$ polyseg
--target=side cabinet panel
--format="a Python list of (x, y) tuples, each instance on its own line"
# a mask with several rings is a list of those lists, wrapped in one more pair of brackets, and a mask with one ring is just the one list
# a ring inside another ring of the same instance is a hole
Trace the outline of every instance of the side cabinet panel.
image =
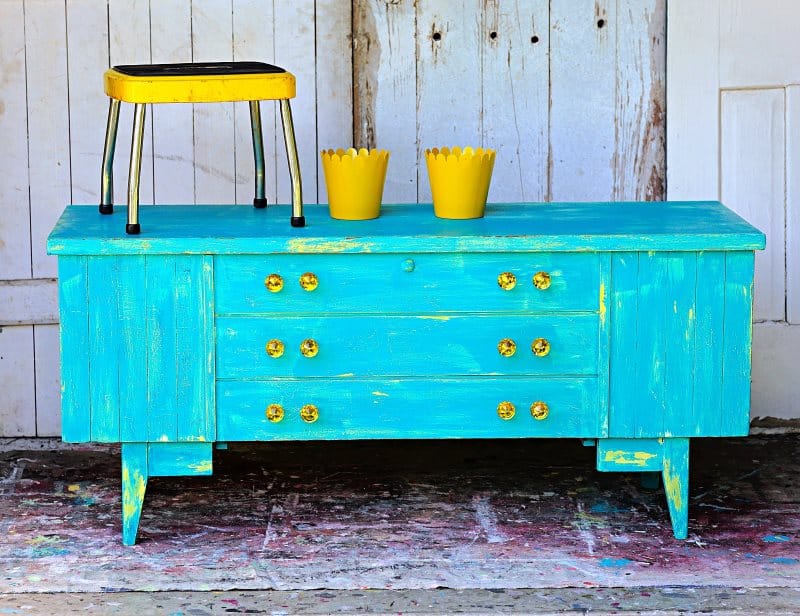
[(88, 336), (82, 340), (73, 332), (75, 325), (61, 325), (67, 335), (89, 350), (85, 357), (67, 356), (63, 364), (72, 372), (82, 369), (88, 373), (88, 393), (85, 398), (92, 440), (110, 442), (173, 441), (213, 441), (215, 436), (214, 389), (212, 258), (203, 256), (94, 256), (88, 258), (86, 282), (88, 310)]
[(752, 253), (728, 253), (661, 252), (657, 253), (620, 253), (612, 257), (610, 396), (610, 436), (615, 437), (706, 436), (746, 434), (749, 426), (749, 407)]

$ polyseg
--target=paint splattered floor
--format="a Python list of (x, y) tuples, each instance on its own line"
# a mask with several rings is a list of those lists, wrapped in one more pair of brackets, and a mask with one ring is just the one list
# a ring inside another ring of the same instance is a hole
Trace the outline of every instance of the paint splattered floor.
[(215, 476), (200, 478), (154, 478), (149, 483), (137, 546), (127, 549), (120, 544), (119, 456), (115, 447), (0, 452), (0, 593), (264, 589), (502, 589), (571, 587), (575, 589), (703, 586), (774, 589), (800, 588), (800, 437), (790, 435), (693, 442), (689, 541), (672, 539), (663, 492), (642, 489), (636, 474), (603, 474), (593, 471), (594, 450), (574, 441), (504, 441), (239, 444), (215, 453)]

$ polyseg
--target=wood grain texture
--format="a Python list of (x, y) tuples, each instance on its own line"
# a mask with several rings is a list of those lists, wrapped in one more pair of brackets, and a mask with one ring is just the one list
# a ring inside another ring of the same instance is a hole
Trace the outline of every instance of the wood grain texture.
[(135, 544), (146, 488), (149, 476), (148, 471), (148, 445), (143, 443), (124, 443), (121, 448), (122, 468), (122, 539), (123, 545), (130, 546)]
[[(405, 438), (474, 438), (553, 437), (558, 436), (597, 437), (603, 433), (594, 406), (596, 399), (596, 379), (480, 379), (397, 380), (393, 379), (358, 380), (343, 388), (340, 380), (316, 380), (311, 388), (296, 380), (252, 381), (220, 381), (218, 385), (219, 439), (228, 441), (245, 440), (291, 440)], [(537, 421), (531, 417), (529, 407), (536, 400), (547, 401), (551, 412), (545, 420)], [(299, 410), (304, 404), (315, 404), (319, 410), (319, 419), (310, 425), (301, 420)], [(283, 405), (285, 417), (279, 424), (267, 421), (265, 408), (272, 403)], [(509, 420), (499, 419), (496, 408), (501, 401), (513, 402), (517, 413)]]
[(53, 254), (263, 254), (287, 252), (293, 254), (487, 252), (574, 252), (646, 250), (756, 250), (764, 247), (764, 235), (721, 204), (714, 202), (497, 204), (488, 206), (485, 219), (458, 221), (438, 219), (431, 215), (430, 205), (384, 206), (379, 219), (354, 223), (327, 218), (322, 207), (310, 207), (308, 213), (316, 222), (303, 228), (291, 228), (285, 223), (289, 215), (288, 205), (261, 209), (232, 206), (191, 207), (187, 206), (142, 207), (141, 216), (149, 226), (140, 236), (120, 237), (120, 227), (111, 216), (96, 216), (96, 207), (68, 206), (49, 238), (48, 249)]
[(481, 86), (483, 77), (481, 60), (482, 22), (479, 0), (453, 0), (447, 3), (422, 2), (417, 4), (416, 27), (417, 53), (417, 158), (419, 162), (417, 174), (417, 200), (426, 202), (431, 200), (431, 191), (423, 156), (425, 148), (448, 146), (481, 146), (482, 130)]
[(11, 436), (36, 436), (34, 361), (33, 326), (0, 327), (0, 391), (4, 392), (0, 400), (0, 433)]
[[(185, 104), (151, 105), (148, 111), (152, 116), (154, 165), (153, 174), (155, 203), (194, 203), (195, 168), (193, 106)], [(159, 0), (150, 3), (150, 43), (152, 63), (192, 62), (192, 0)], [(123, 159), (127, 158), (124, 148), (120, 153)]]
[[(420, 146), (417, 130), (417, 56), (416, 10), (414, 2), (374, 2), (367, 0), (357, 0), (353, 4), (353, 138), (355, 147), (380, 148), (390, 150), (390, 161), (384, 188), (384, 203), (417, 201), (417, 175)], [(325, 148), (331, 145), (321, 142), (320, 147)]]
[(0, 218), (0, 279), (16, 279), (31, 278), (31, 265), (30, 205), (28, 191), (27, 103), (26, 99), (25, 38), (24, 6), (22, 0), (13, 0), (0, 3), (0, 64), (3, 74), (2, 111), (0, 115), (0, 132), (4, 140), (3, 163), (0, 167), (0, 199), (4, 214)]
[[(597, 315), (531, 317), (526, 315), (500, 316), (482, 314), (473, 316), (450, 316), (430, 318), (426, 316), (357, 317), (339, 316), (267, 317), (253, 318), (221, 317), (217, 319), (217, 361), (219, 378), (322, 377), (410, 376), (419, 375), (441, 376), (490, 374), (499, 375), (544, 375), (597, 374)], [(265, 344), (274, 338), (283, 341), (286, 348), (282, 357), (272, 358), (265, 353)], [(517, 352), (510, 358), (498, 354), (497, 344), (506, 337), (517, 342)], [(537, 357), (531, 351), (531, 344), (537, 337), (550, 341), (551, 351), (544, 357)], [(312, 358), (304, 357), (300, 352), (300, 344), (309, 337), (319, 344), (319, 354)]]
[(33, 331), (36, 386), (36, 436), (41, 437), (57, 437), (61, 435), (61, 412), (60, 363), (59, 326), (52, 325), (35, 325)]
[(497, 151), (488, 200), (492, 202), (527, 201), (542, 201), (546, 198), (548, 178), (549, 98), (549, 3), (545, 0), (518, 0), (510, 1), (491, 0), (484, 3), (482, 28), (480, 33), (482, 77), (481, 96), (482, 120), (482, 145)]
[[(215, 269), (217, 314), (289, 314), (359, 313), (370, 312), (385, 314), (408, 312), (431, 313), (487, 311), (502, 312), (598, 311), (599, 260), (596, 254), (532, 253), (521, 259), (515, 254), (483, 255), (478, 259), (459, 254), (286, 255), (217, 257)], [(271, 273), (278, 273), (284, 279), (284, 288), (278, 293), (267, 292), (263, 281)], [(298, 281), (304, 272), (316, 273), (320, 285), (312, 292), (304, 291)], [(517, 277), (517, 286), (507, 291), (498, 287), (498, 275), (509, 271)], [(551, 275), (550, 287), (542, 292), (533, 285), (532, 278), (540, 270)], [(392, 289), (391, 293), (375, 293), (375, 289), (387, 286)]]
[[(71, 169), (71, 202), (100, 203), (100, 176), (108, 102), (103, 94), (102, 75), (109, 65), (109, 25), (107, 4), (94, 0), (66, 0), (67, 49), (69, 90), (69, 138)], [(123, 167), (128, 155), (130, 127), (128, 123), (120, 126), (115, 160)], [(126, 185), (114, 185), (114, 199), (123, 205), (126, 201)]]
[(720, 116), (721, 128), (721, 196), (732, 209), (766, 233), (767, 248), (756, 257), (756, 291), (755, 318), (759, 320), (784, 320), (786, 315), (785, 283), (786, 267), (785, 159), (786, 155), (785, 132), (785, 97), (783, 88), (764, 90), (722, 91)]
[(54, 278), (43, 279), (4, 281), (0, 280), (0, 326), (7, 325), (38, 324), (52, 324), (58, 322), (57, 283)]
[(48, 233), (57, 219), (65, 202), (71, 201), (70, 176), (69, 119), (68, 108), (64, 103), (68, 100), (66, 25), (65, 7), (63, 3), (56, 8), (46, 0), (26, 0), (25, 5), (25, 52), (29, 170), (30, 220), (32, 273), (35, 278), (56, 276), (57, 262), (46, 254), (45, 243)]
[(212, 474), (212, 443), (147, 443), (147, 457), (148, 473), (150, 477), (163, 476), (199, 476)]
[(669, 438), (664, 440), (662, 479), (674, 535), (676, 539), (686, 539), (688, 532), (689, 482), (689, 439), (683, 438)]
[(667, 107), (669, 114), (666, 130), (667, 144), (667, 198), (671, 200), (684, 199), (719, 199), (719, 72), (720, 0), (705, 0), (702, 11), (696, 11), (696, 3), (691, 0), (670, 0), (667, 4), (667, 20), (669, 24), (667, 44)]
[(787, 323), (800, 324), (800, 244), (796, 230), (800, 228), (800, 85), (786, 87), (786, 224), (787, 228), (786, 241), (786, 295)]

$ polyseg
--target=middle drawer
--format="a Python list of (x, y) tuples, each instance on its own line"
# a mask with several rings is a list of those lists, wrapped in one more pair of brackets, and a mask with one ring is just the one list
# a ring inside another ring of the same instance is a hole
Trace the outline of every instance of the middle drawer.
[(427, 376), (465, 375), (588, 375), (597, 373), (598, 317), (592, 314), (580, 315), (509, 315), (505, 316), (479, 315), (423, 316), (221, 317), (217, 317), (217, 378), (232, 379), (286, 376), (300, 377)]

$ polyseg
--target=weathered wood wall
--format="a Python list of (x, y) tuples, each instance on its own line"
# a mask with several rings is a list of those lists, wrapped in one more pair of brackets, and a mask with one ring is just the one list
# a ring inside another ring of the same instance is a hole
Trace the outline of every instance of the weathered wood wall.
[[(658, 199), (664, 196), (665, 0), (168, 0), (1, 0), (0, 5), (0, 375), (0, 436), (59, 434), (56, 260), (45, 255), (44, 239), (66, 203), (97, 203), (99, 196), (99, 170), (107, 103), (102, 93), (101, 74), (109, 64), (244, 59), (262, 60), (285, 66), (298, 77), (298, 96), (293, 103), (306, 202), (327, 200), (319, 169), (318, 149), (350, 145), (374, 145), (391, 150), (385, 201), (429, 201), (430, 195), (421, 154), (426, 146), (468, 144), (497, 148), (498, 154), (490, 195), (491, 201)], [(148, 115), (141, 191), (142, 203), (249, 203), (252, 198), (252, 154), (246, 105), (160, 106)], [(268, 199), (288, 202), (290, 189), (277, 116), (267, 104), (262, 111), (268, 155)], [(123, 107), (115, 179), (118, 195), (124, 194), (131, 109)]]

